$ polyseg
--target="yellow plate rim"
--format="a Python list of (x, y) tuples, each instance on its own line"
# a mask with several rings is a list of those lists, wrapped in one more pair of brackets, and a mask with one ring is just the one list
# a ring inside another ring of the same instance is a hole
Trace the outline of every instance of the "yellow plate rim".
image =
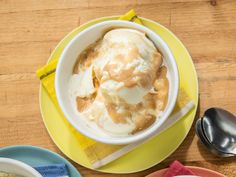
[[(41, 95), (42, 91), (42, 85), (40, 82), (39, 95), (39, 101), (40, 111), (44, 124), (51, 139), (64, 155), (74, 162), (82, 166), (91, 170), (97, 171), (105, 173), (122, 174), (128, 174), (143, 171), (152, 167), (158, 164), (164, 160), (177, 150), (177, 149), (182, 143), (185, 139), (189, 132), (192, 126), (194, 119), (192, 117), (191, 125), (189, 129), (186, 132), (182, 139), (177, 146), (164, 157), (155, 163), (152, 164), (146, 167), (136, 170), (113, 172), (110, 170), (93, 169), (92, 167), (89, 167), (79, 163), (75, 160), (71, 158), (68, 154), (64, 152), (62, 147), (60, 147), (54, 139), (52, 135), (45, 122), (45, 118), (43, 114), (42, 105)], [(173, 36), (178, 43), (182, 46), (191, 60), (190, 62), (193, 69), (194, 75), (194, 79), (197, 86), (196, 95), (196, 103), (193, 114), (193, 117), (195, 117), (196, 114), (199, 101), (199, 86), (197, 73), (191, 56), (186, 48), (181, 41), (174, 33), (164, 26), (159, 23), (149, 19), (142, 17), (138, 17), (148, 22), (151, 22), (152, 24), (156, 24), (164, 29)], [(47, 63), (49, 62), (54, 53), (65, 39), (72, 33), (82, 27), (94, 22), (95, 21), (104, 21), (111, 18), (117, 18), (121, 16), (106, 16), (104, 17), (96, 18), (89, 21), (77, 27), (71, 31), (62, 39), (60, 41), (56, 46), (50, 55), (48, 60)]]

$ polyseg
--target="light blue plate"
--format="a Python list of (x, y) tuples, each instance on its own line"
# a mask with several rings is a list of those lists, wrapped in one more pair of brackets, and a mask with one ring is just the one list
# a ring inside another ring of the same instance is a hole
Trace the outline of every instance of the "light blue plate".
[(10, 147), (0, 148), (0, 157), (2, 157), (9, 158), (21, 161), (33, 167), (36, 166), (54, 164), (63, 163), (67, 166), (69, 171), (70, 177), (82, 177), (80, 174), (72, 164), (68, 161), (59, 155), (53, 152), (46, 149), (41, 148), (33, 146), (8, 146)]

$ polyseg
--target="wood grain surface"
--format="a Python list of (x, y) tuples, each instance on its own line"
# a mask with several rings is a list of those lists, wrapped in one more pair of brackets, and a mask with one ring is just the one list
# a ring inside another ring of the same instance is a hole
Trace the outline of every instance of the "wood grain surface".
[[(62, 154), (50, 138), (44, 126), (39, 109), (39, 81), (36, 77), (35, 72), (37, 69), (45, 64), (50, 54), (59, 41), (71, 30), (89, 20), (104, 16), (123, 14), (133, 7), (139, 15), (153, 20), (162, 24), (171, 30), (178, 36), (188, 49), (193, 59), (198, 74), (200, 87), (200, 101), (198, 113), (195, 120), (199, 118), (207, 108), (214, 106), (222, 107), (236, 114), (236, 0), (230, 0), (129, 0), (121, 0), (117, 1), (103, 0), (59, 0), (55, 1), (49, 0), (0, 0), (0, 147), (19, 144), (33, 145), (47, 148), (60, 154)], [(105, 174), (87, 169), (77, 164), (74, 164), (84, 177), (111, 177), (115, 176), (132, 177), (141, 177), (160, 169), (167, 167), (171, 161), (177, 159), (186, 165), (194, 165), (211, 169), (222, 173), (229, 177), (236, 177), (236, 158), (221, 159), (211, 154), (199, 141), (192, 126), (192, 128), (187, 137), (180, 147), (169, 157), (161, 163), (148, 170), (134, 174), (120, 175)]]

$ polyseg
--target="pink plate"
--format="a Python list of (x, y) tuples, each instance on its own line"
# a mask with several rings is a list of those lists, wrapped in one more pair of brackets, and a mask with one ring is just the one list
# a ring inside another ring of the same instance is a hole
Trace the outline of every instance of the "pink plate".
[[(194, 173), (197, 175), (195, 176), (206, 177), (226, 177), (226, 176), (217, 172), (207, 169), (198, 167), (190, 166), (185, 166), (188, 168)], [(160, 170), (148, 175), (148, 176), (145, 177), (162, 177), (165, 172), (167, 169), (168, 168)]]

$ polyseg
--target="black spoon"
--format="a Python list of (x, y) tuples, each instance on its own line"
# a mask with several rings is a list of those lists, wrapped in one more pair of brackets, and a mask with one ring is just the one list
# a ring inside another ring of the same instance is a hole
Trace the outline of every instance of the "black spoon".
[(196, 132), (200, 139), (207, 148), (213, 153), (219, 156), (226, 157), (231, 156), (235, 156), (236, 154), (236, 118), (234, 115), (227, 111), (220, 108), (209, 108), (204, 114), (203, 118), (198, 120), (196, 124)]

